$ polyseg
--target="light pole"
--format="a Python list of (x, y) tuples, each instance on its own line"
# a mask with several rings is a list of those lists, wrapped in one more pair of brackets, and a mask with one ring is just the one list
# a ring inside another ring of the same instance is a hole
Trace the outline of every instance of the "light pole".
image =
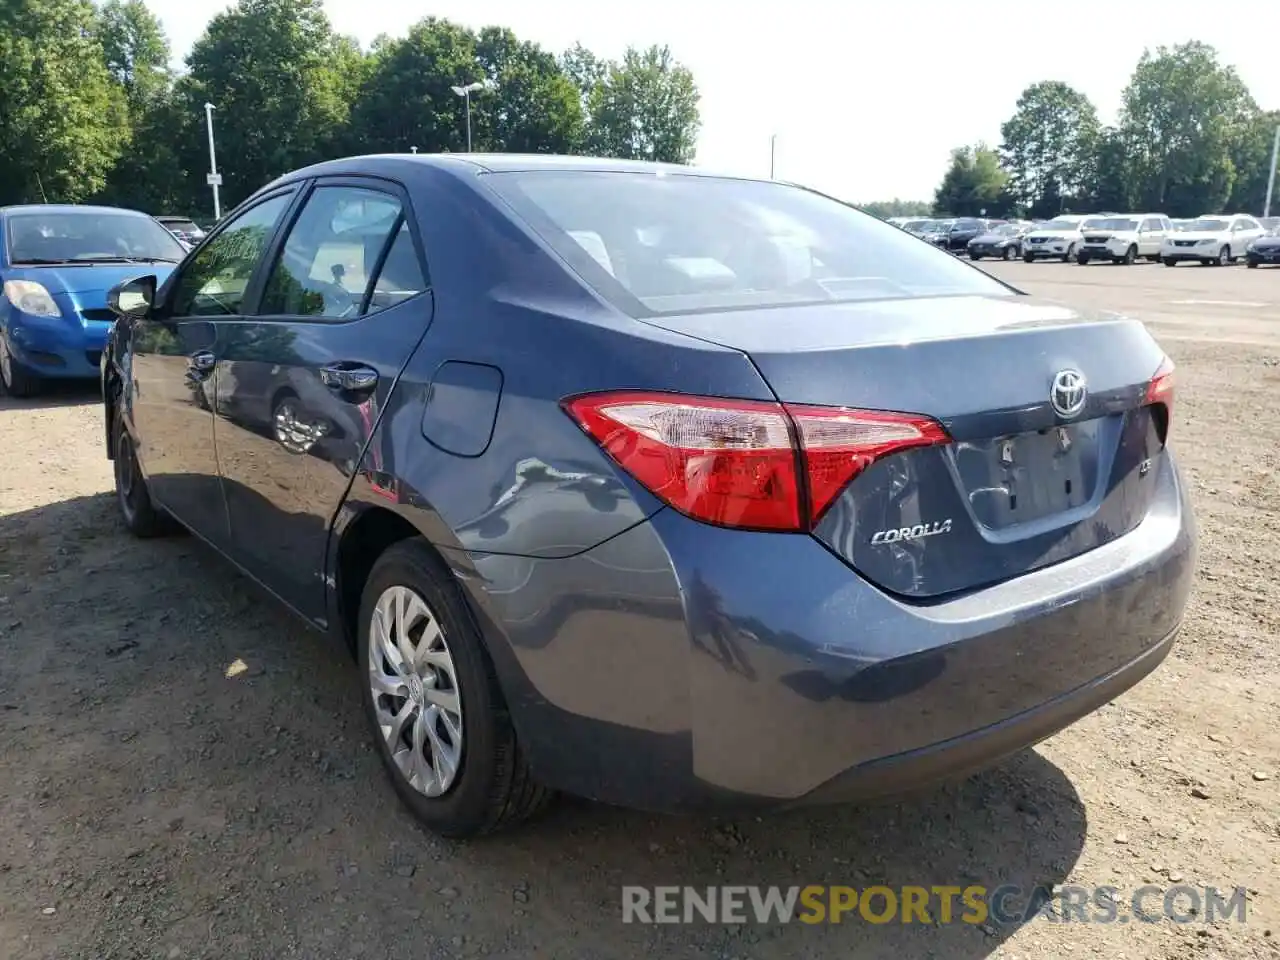
[(473, 82), (464, 86), (453, 86), (452, 89), (455, 94), (464, 98), (466, 106), (466, 126), (467, 152), (472, 152), (472, 143), (470, 97), (471, 93), (476, 93), (493, 90), (497, 86), (493, 80), (486, 80)]
[(215, 221), (220, 220), (220, 208), (219, 187), (221, 183), (221, 178), (217, 171), (215, 153), (212, 112), (215, 108), (212, 103), (206, 102), (204, 106), (206, 117), (210, 163), (210, 172), (206, 179), (208, 184), (212, 187)]
[(775, 178), (775, 163), (776, 143), (777, 135), (773, 133), (770, 137), (770, 178), (771, 180)]
[(1272, 200), (1274, 183), (1276, 178), (1278, 153), (1280, 155), (1280, 124), (1276, 130), (1270, 166), (1270, 174), (1267, 184), (1266, 197), (1263, 216), (1265, 218), (1270, 216), (1270, 212)]

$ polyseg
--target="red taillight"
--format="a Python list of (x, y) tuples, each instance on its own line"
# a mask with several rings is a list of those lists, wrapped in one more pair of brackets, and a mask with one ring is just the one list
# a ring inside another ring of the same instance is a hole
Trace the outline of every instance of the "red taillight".
[(617, 463), (660, 499), (695, 519), (722, 526), (781, 531), (810, 529), (843, 488), (874, 460), (905, 448), (949, 442), (944, 429), (932, 419), (902, 414), (641, 392), (617, 392), (581, 396), (564, 401), (565, 409)]
[(1166, 408), (1164, 427), (1164, 433), (1166, 437), (1172, 422), (1172, 410), (1175, 383), (1174, 376), (1174, 365), (1171, 359), (1166, 356), (1161, 363), (1148, 385), (1144, 401), (1146, 405), (1161, 404)]

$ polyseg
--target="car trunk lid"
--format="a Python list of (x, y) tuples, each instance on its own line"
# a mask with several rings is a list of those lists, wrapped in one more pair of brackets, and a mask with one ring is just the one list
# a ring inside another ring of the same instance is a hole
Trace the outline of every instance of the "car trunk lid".
[(746, 352), (783, 404), (834, 406), (925, 415), (941, 422), (952, 442), (891, 453), (862, 470), (820, 517), (813, 534), (868, 579), (904, 597), (926, 599), (994, 583), (1099, 547), (1134, 528), (1147, 512), (1166, 429), (1166, 413), (1146, 403), (1149, 384), (1165, 356), (1140, 322), (1112, 315), (1080, 313), (1056, 304), (1012, 296), (914, 298), (658, 318), (648, 322)]

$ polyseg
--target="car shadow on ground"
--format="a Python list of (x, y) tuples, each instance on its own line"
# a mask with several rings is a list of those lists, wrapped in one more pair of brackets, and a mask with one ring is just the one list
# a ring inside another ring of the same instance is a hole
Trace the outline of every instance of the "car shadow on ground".
[[(565, 798), (536, 821), (479, 842), (446, 842), (417, 828), (385, 781), (360, 710), (358, 673), (348, 656), (297, 623), (193, 537), (137, 542), (122, 532), (111, 496), (105, 492), (0, 516), (0, 788), (0, 849), (13, 851), (0, 875), (0, 900), (44, 939), (61, 935), (62, 954), (139, 949), (146, 943), (220, 956), (399, 956), (788, 957), (979, 958), (991, 953), (1020, 926), (1028, 895), (1068, 877), (1085, 844), (1087, 814), (1070, 780), (1032, 750), (966, 781), (891, 804), (717, 817), (654, 816)], [(961, 902), (947, 924), (931, 899), (929, 923), (871, 922), (856, 911), (832, 923), (623, 924), (623, 886), (963, 887), (1014, 887), (1005, 921), (966, 922)], [(75, 918), (63, 929), (39, 914), (56, 885), (58, 917)]]
[(23, 398), (10, 396), (0, 385), (0, 411), (12, 409), (46, 409), (81, 405), (101, 401), (100, 384), (95, 380), (49, 380), (43, 382), (40, 390), (35, 396)]

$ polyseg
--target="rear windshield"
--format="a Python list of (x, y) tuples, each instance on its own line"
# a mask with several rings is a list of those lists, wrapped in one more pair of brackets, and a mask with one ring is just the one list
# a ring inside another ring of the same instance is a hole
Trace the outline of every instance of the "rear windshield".
[(136, 259), (180, 261), (186, 252), (171, 234), (152, 218), (130, 213), (90, 210), (51, 210), (10, 214), (8, 221), (9, 260), (13, 264), (111, 261)]
[(871, 299), (943, 295), (1009, 295), (1011, 289), (953, 257), (876, 218), (827, 197), (787, 184), (662, 173), (537, 171), (488, 174), (485, 179), (590, 285), (622, 311), (638, 316)]

